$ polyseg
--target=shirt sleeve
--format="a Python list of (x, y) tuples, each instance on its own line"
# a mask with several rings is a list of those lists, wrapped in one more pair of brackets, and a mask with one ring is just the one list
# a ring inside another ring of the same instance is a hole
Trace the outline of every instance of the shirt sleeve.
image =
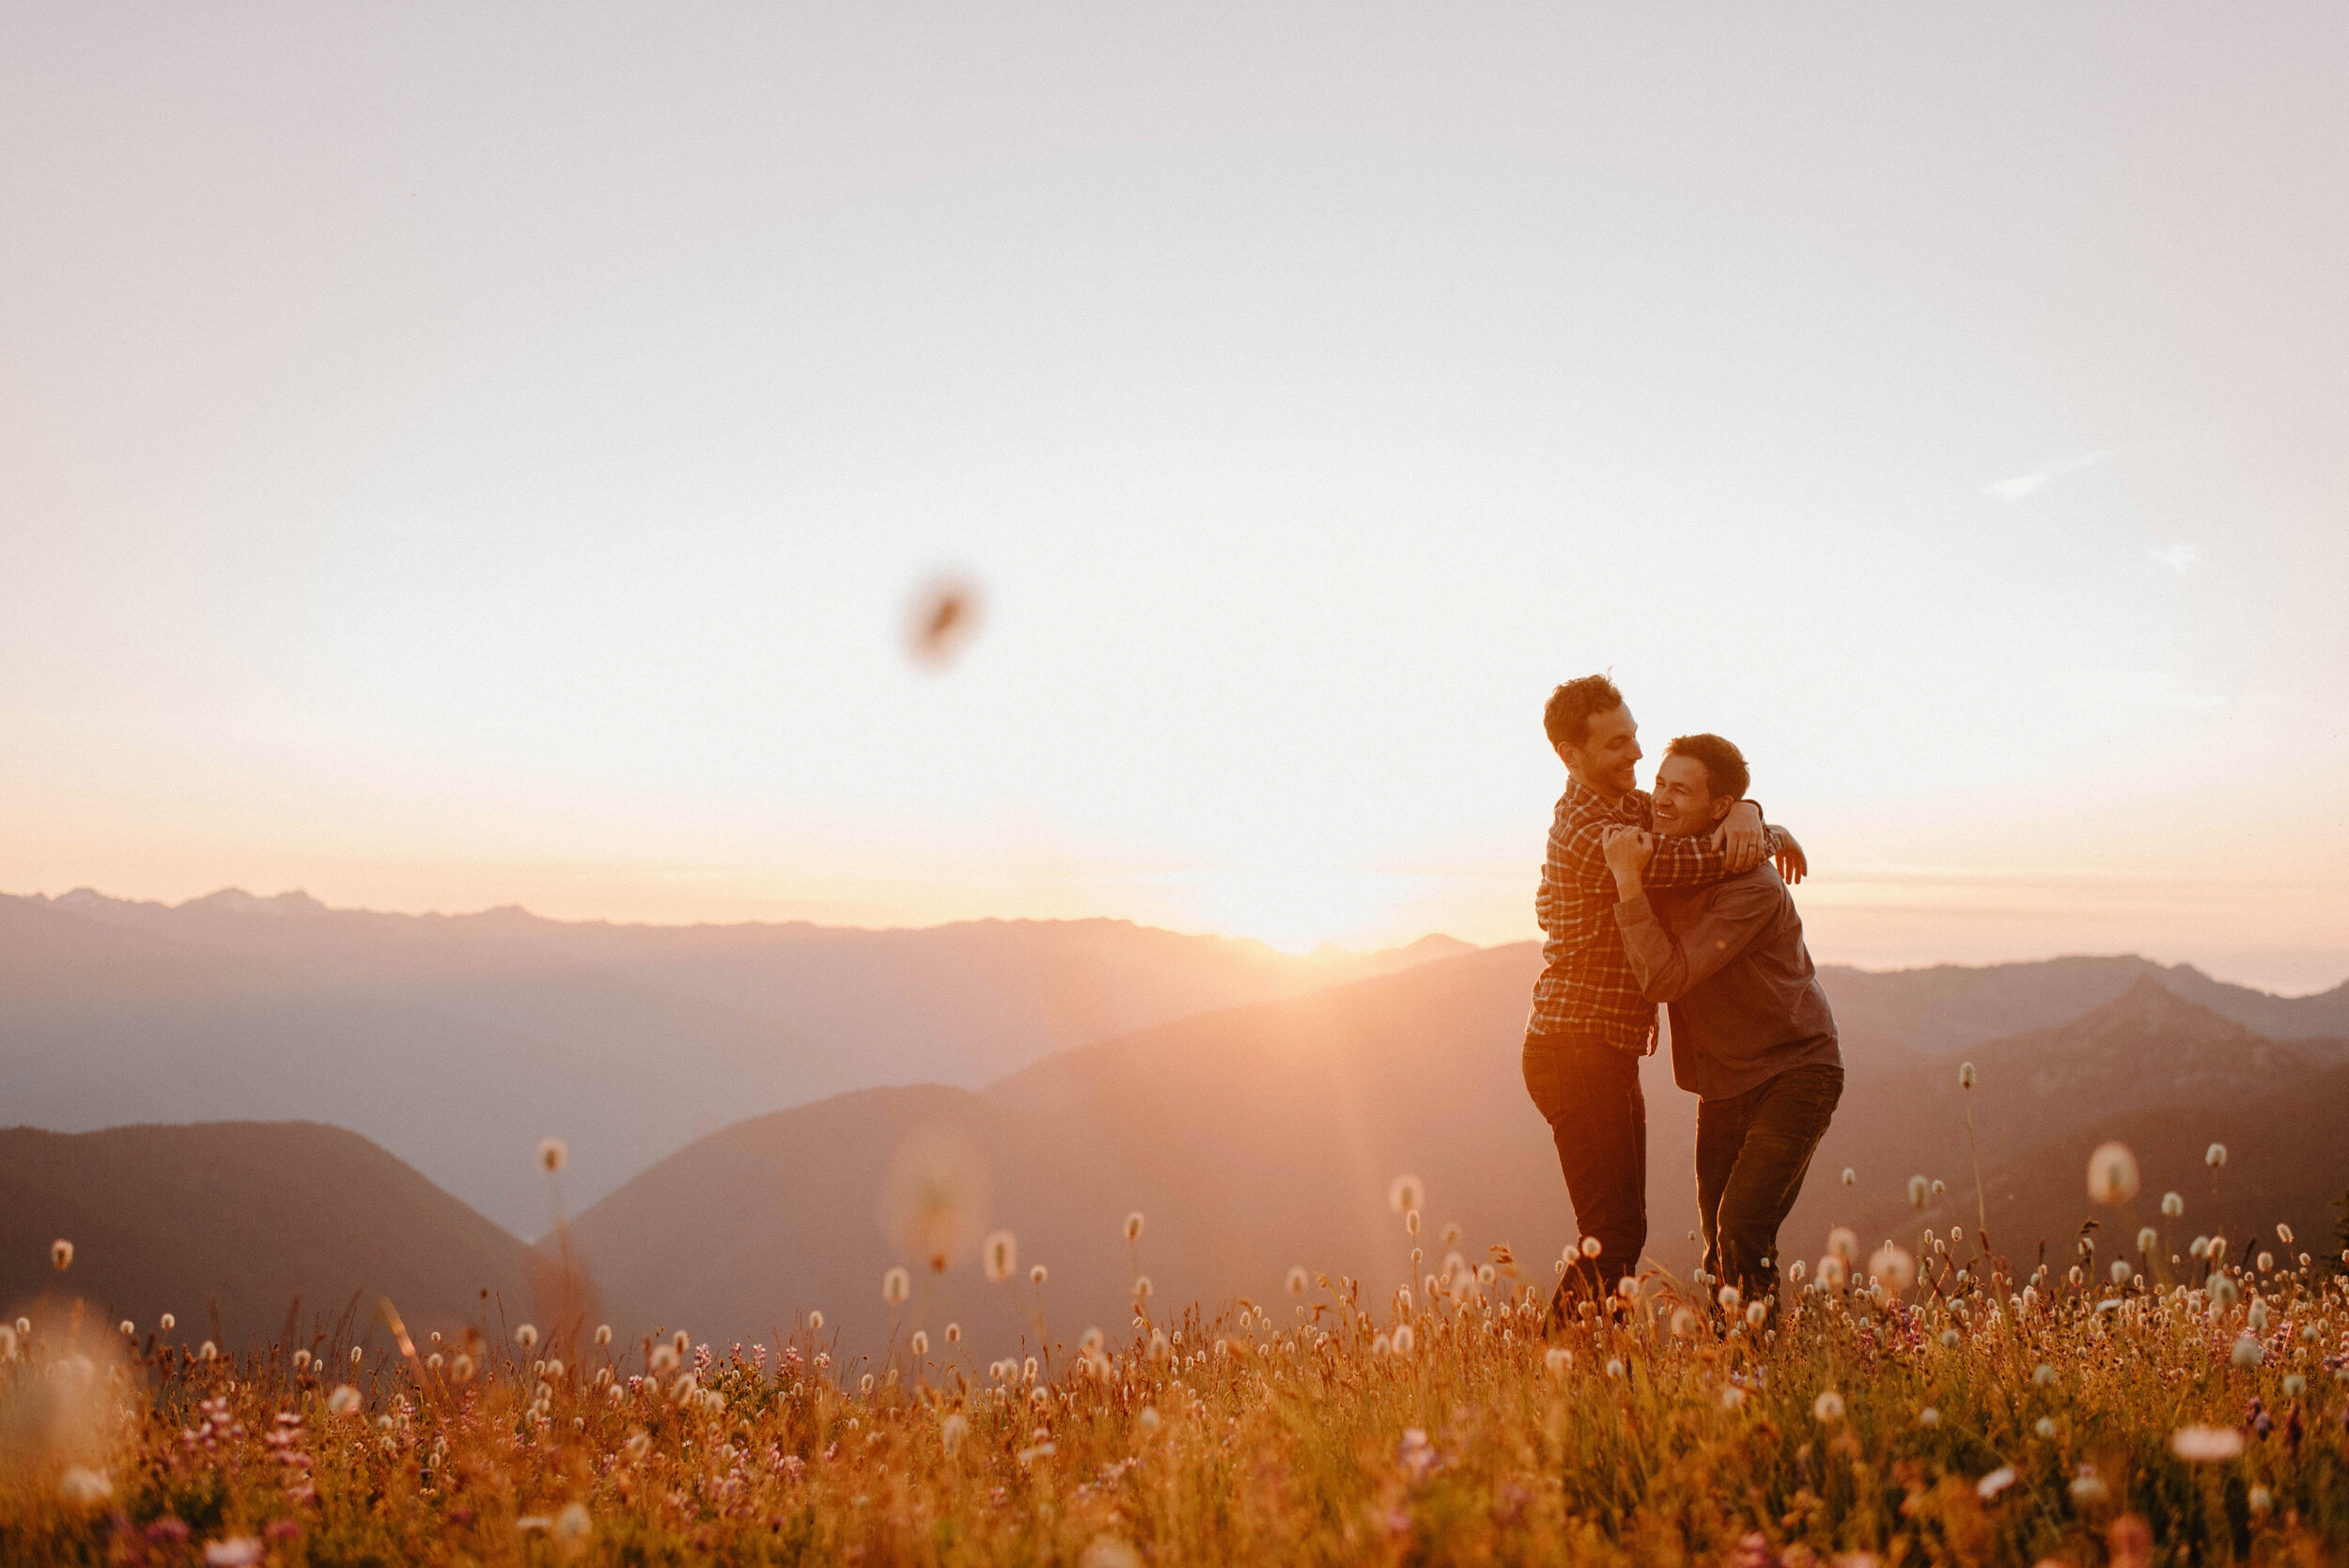
[(1714, 889), (1698, 907), (1691, 906), (1676, 931), (1666, 927), (1644, 894), (1617, 903), (1613, 911), (1629, 962), (1645, 998), (1651, 1001), (1672, 1001), (1739, 955), (1772, 917), (1777, 906), (1777, 891), (1768, 880), (1754, 878)]
[[(1711, 833), (1701, 836), (1658, 836), (1655, 852), (1640, 877), (1644, 886), (1659, 889), (1691, 888), (1715, 883), (1731, 875), (1723, 850), (1714, 843)], [(1765, 824), (1765, 858), (1775, 855), (1782, 847), (1778, 829)], [(1596, 853), (1599, 874), (1610, 877), (1601, 846)], [(1603, 834), (1594, 839), (1594, 845), (1599, 844)]]

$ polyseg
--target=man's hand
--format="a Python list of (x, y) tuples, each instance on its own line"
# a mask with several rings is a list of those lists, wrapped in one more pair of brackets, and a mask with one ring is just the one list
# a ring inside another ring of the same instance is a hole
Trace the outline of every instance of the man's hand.
[(1618, 826), (1609, 830), (1603, 841), (1603, 851), (1608, 864), (1614, 875), (1620, 894), (1626, 898), (1637, 896), (1641, 893), (1641, 874), (1652, 857), (1656, 846), (1655, 835), (1631, 826)]
[(1750, 800), (1741, 800), (1735, 803), (1713, 836), (1713, 843), (1723, 851), (1728, 871), (1735, 875), (1750, 870), (1764, 859), (1766, 842), (1759, 808)]
[(1789, 885), (1800, 883), (1807, 874), (1807, 857), (1791, 833), (1781, 827), (1779, 831), (1781, 846), (1775, 858), (1775, 862), (1781, 877)]

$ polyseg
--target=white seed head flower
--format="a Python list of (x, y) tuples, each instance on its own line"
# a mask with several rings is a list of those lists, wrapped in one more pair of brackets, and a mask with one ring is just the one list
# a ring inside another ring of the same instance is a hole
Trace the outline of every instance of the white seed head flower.
[(1579, 1250), (1584, 1258), (1596, 1259), (1604, 1249), (1598, 1237), (1586, 1235), (1579, 1240)]
[(123, 1319), (118, 1326), (118, 1332), (127, 1337), (135, 1337), (136, 1331), (134, 1323), (129, 1319)]
[(1410, 1324), (1396, 1325), (1391, 1335), (1391, 1344), (1394, 1354), (1407, 1357), (1412, 1354), (1415, 1346), (1415, 1331)]
[(2137, 1237), (2137, 1250), (2140, 1254), (2149, 1255), (2155, 1252), (2158, 1246), (2159, 1238), (2158, 1234), (2155, 1228), (2148, 1226), (2139, 1228)]
[(1856, 1172), (1854, 1168), (1848, 1166), (1843, 1169), (1841, 1179), (1843, 1186), (1849, 1187), (1856, 1184)]
[(514, 1340), (523, 1350), (533, 1349), (538, 1341), (538, 1331), (535, 1326), (526, 1322), (517, 1327), (514, 1332)]
[(58, 1484), (58, 1497), (70, 1506), (90, 1508), (112, 1498), (114, 1488), (111, 1480), (104, 1472), (80, 1466), (68, 1466), (61, 1474)]
[(1859, 1245), (1857, 1234), (1848, 1227), (1837, 1226), (1830, 1230), (1827, 1243), (1827, 1253), (1843, 1259), (1847, 1265), (1856, 1265), (1859, 1260)]
[(2231, 1353), (2231, 1360), (2235, 1367), (2248, 1369), (2262, 1364), (2265, 1358), (2265, 1352), (2259, 1341), (2248, 1334), (2244, 1334), (2235, 1341)]
[(1039, 1264), (1032, 1266), (1028, 1274), (1033, 1285), (1040, 1286), (1048, 1281), (1049, 1272), (1046, 1266)]
[(2057, 1381), (2058, 1375), (2052, 1365), (2042, 1361), (2034, 1369), (2032, 1379), (2034, 1385), (2042, 1388), (2051, 1386)]
[(360, 1410), (362, 1402), (358, 1390), (350, 1384), (340, 1384), (329, 1395), (327, 1405), (330, 1413), (338, 1416), (346, 1416), (355, 1414)]
[(537, 1158), (542, 1169), (550, 1173), (559, 1172), (567, 1161), (568, 1150), (563, 1141), (557, 1138), (548, 1137), (537, 1145)]
[(1544, 1364), (1548, 1374), (1554, 1378), (1563, 1378), (1571, 1367), (1573, 1354), (1563, 1346), (1551, 1346), (1544, 1352)]
[(1767, 1320), (1768, 1303), (1761, 1299), (1757, 1299), (1747, 1304), (1745, 1314), (1746, 1321), (1750, 1328), (1759, 1331)]
[(2208, 1146), (2205, 1155), (2205, 1164), (2214, 1170), (2224, 1166), (2227, 1159), (2227, 1149), (2223, 1143), (2215, 1141)]
[(1928, 1405), (1920, 1410), (1918, 1419), (1921, 1425), (1929, 1428), (1938, 1427), (1940, 1417), (1937, 1408)]
[(1959, 1082), (1961, 1089), (1969, 1090), (1974, 1087), (1977, 1080), (1977, 1068), (1971, 1061), (1962, 1062), (1959, 1070)]
[(2276, 1228), (2279, 1242), (2288, 1249), (2295, 1243), (2295, 1233), (2288, 1223), (2279, 1222)]
[(1416, 1235), (1420, 1232), (1422, 1221), (1420, 1210), (1415, 1207), (1407, 1211), (1404, 1218), (1407, 1234)]
[(958, 1322), (949, 1322), (944, 1330), (944, 1338), (948, 1343), (959, 1343), (962, 1335)]
[(950, 1456), (956, 1453), (969, 1431), (969, 1421), (959, 1410), (949, 1412), (941, 1422), (940, 1435), (943, 1452)]
[(608, 1323), (599, 1325), (594, 1335), (594, 1343), (599, 1346), (608, 1346), (612, 1342), (614, 1335), (613, 1327)]
[(1813, 1410), (1814, 1419), (1823, 1424), (1831, 1424), (1841, 1421), (1845, 1414), (1844, 1401), (1837, 1390), (1828, 1388), (1814, 1398)]
[(2051, 1439), (2056, 1436), (2057, 1426), (2052, 1419), (2042, 1416), (2034, 1424), (2034, 1434), (2043, 1440)]
[(1294, 1265), (1288, 1271), (1283, 1284), (1288, 1294), (1300, 1297), (1305, 1295), (1309, 1285), (1307, 1271), (1301, 1265)]
[(2195, 1424), (2180, 1428), (2171, 1435), (2170, 1445), (2173, 1454), (2190, 1463), (2213, 1463), (2229, 1461), (2240, 1456), (2245, 1445), (2240, 1430)]
[(1603, 1370), (1606, 1376), (1611, 1379), (1623, 1377), (1626, 1372), (1626, 1364), (1621, 1358), (1610, 1358), (1606, 1363)]
[(1847, 1265), (1841, 1256), (1830, 1253), (1821, 1258), (1818, 1265), (1819, 1282), (1822, 1288), (1830, 1291), (1842, 1291), (1847, 1282)]
[(176, 1328), (176, 1315), (169, 1312), (164, 1312), (158, 1318), (159, 1327), (162, 1331), (168, 1332)]
[(929, 1347), (928, 1336), (925, 1330), (916, 1329), (910, 1338), (910, 1348), (916, 1358), (927, 1355)]
[(1800, 1284), (1805, 1279), (1808, 1269), (1807, 1264), (1803, 1260), (1797, 1259), (1793, 1262), (1788, 1270), (1789, 1279), (1796, 1284)]
[(1720, 1404), (1725, 1411), (1734, 1412), (1740, 1409), (1747, 1401), (1747, 1391), (1744, 1388), (1735, 1384), (1730, 1384), (1723, 1387), (1720, 1395)]
[(2118, 1206), (2134, 1197), (2139, 1188), (2140, 1178), (2137, 1158), (2127, 1146), (2116, 1141), (2104, 1143), (2090, 1157), (2087, 1177), (2088, 1193), (2094, 1202), (2109, 1206)]
[(821, 1310), (813, 1310), (807, 1313), (807, 1324), (811, 1332), (821, 1332), (825, 1324), (825, 1318)]
[(656, 1374), (661, 1374), (673, 1370), (679, 1364), (680, 1358), (674, 1346), (666, 1341), (652, 1348), (648, 1360), (649, 1369)]
[(1909, 1201), (1913, 1207), (1921, 1210), (1926, 1206), (1930, 1199), (1932, 1183), (1923, 1174), (1916, 1174), (1909, 1178), (1907, 1188)]
[(909, 1271), (904, 1266), (893, 1266), (884, 1272), (881, 1289), (882, 1297), (886, 1305), (894, 1307), (903, 1304), (910, 1296), (910, 1279)]
[(2286, 1398), (2297, 1399), (2306, 1391), (2306, 1376), (2296, 1373), (2285, 1376), (2282, 1387)]
[(1144, 1224), (1144, 1215), (1140, 1211), (1133, 1211), (1127, 1217), (1124, 1229), (1126, 1239), (1130, 1243), (1138, 1241), (1143, 1233)]
[(2010, 1466), (2002, 1466), (1981, 1478), (1976, 1486), (1978, 1497), (1985, 1502), (1991, 1500), (2014, 1483), (2017, 1477), (2015, 1469)]
[(2263, 1273), (2272, 1271), (2275, 1261), (2273, 1253), (2263, 1250), (2257, 1256), (2255, 1261), (2258, 1270)]
[(1718, 1303), (1725, 1312), (1735, 1312), (1739, 1308), (1742, 1298), (1741, 1293), (1735, 1283), (1723, 1283), (1717, 1293)]
[(575, 1547), (584, 1543), (593, 1532), (591, 1514), (583, 1503), (574, 1501), (568, 1504), (555, 1515), (551, 1531), (552, 1536), (560, 1543)]
[(1133, 1283), (1133, 1293), (1137, 1300), (1145, 1300), (1151, 1296), (1154, 1292), (1154, 1284), (1147, 1274), (1137, 1276)]
[(455, 1380), (460, 1383), (469, 1382), (476, 1372), (475, 1364), (471, 1357), (467, 1354), (460, 1352), (454, 1358), (450, 1365), (450, 1374)]
[(74, 1257), (74, 1244), (70, 1241), (60, 1237), (52, 1243), (51, 1259), (54, 1269), (62, 1272), (70, 1268)]
[(2175, 1219), (2182, 1217), (2185, 1205), (2182, 1195), (2174, 1190), (2165, 1193), (2161, 1201), (2160, 1211), (2165, 1218)]
[[(352, 1345), (350, 1350), (348, 1359), (351, 1365), (356, 1366), (363, 1363), (365, 1355), (364, 1347), (359, 1345)], [(208, 1340), (207, 1344), (211, 1343)]]

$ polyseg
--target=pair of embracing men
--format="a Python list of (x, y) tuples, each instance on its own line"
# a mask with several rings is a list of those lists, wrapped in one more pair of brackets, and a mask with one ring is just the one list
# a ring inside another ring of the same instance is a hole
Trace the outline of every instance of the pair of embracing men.
[(1620, 691), (1603, 675), (1562, 684), (1545, 706), (1545, 733), (1569, 771), (1553, 820), (1535, 908), (1547, 938), (1523, 1048), (1526, 1087), (1550, 1126), (1582, 1239), (1552, 1301), (1551, 1322), (1562, 1322), (1637, 1271), (1646, 1238), (1646, 1127), (1639, 1062), (1656, 1048), (1657, 1003), (1669, 1004), (1674, 1081), (1700, 1097), (1696, 1171), (1707, 1273), (1752, 1301), (1776, 1301), (1776, 1237), (1842, 1094), (1843, 1071), (1834, 1021), (1806, 948), (1787, 882), (1802, 879), (1806, 860), (1791, 833), (1765, 823), (1738, 748), (1716, 735), (1682, 736), (1666, 748), (1652, 794), (1636, 788), (1637, 727)]

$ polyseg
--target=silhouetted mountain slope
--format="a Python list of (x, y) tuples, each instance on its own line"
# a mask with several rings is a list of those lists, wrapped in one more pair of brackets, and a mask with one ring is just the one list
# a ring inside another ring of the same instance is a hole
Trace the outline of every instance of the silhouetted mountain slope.
[[(2032, 1252), (2057, 1216), (2075, 1216), (2058, 1229), (2068, 1238), (2084, 1210), (2087, 1155), (2112, 1126), (2138, 1129), (2128, 1141), (2151, 1172), (2198, 1167), (2207, 1144), (2292, 1101), (2314, 1108), (2281, 1119), (2274, 1155), (2304, 1171), (2309, 1192), (2349, 1188), (2349, 1141), (2317, 1129), (2349, 1126), (2349, 1101), (2339, 1098), (2349, 1043), (2329, 1039), (2277, 1042), (2172, 994), (2143, 974), (2123, 996), (2064, 1025), (1974, 1048), (1978, 1084), (1971, 1094), (1995, 1246)], [(1851, 1083), (1801, 1199), (1782, 1234), (1788, 1246), (1814, 1255), (1831, 1223), (1854, 1223), (1877, 1239), (1973, 1220), (1976, 1206), (1957, 1063), (1945, 1060)], [(1942, 1180), (1948, 1191), (1921, 1217), (1906, 1206), (1905, 1187), (1912, 1173)], [(2164, 1178), (2186, 1193), (2208, 1190), (2208, 1181)], [(1858, 1174), (1854, 1188), (1838, 1185), (1845, 1166)]]
[[(148, 1332), (164, 1311), (175, 1314), (187, 1343), (216, 1335), (236, 1345), (274, 1338), (299, 1296), (304, 1335), (319, 1319), (333, 1325), (358, 1294), (362, 1331), (378, 1296), (390, 1296), (415, 1333), (481, 1321), (485, 1287), (510, 1311), (527, 1312), (525, 1247), (368, 1140), (338, 1128), (308, 1123), (211, 1123), (61, 1134), (23, 1127), (0, 1129), (0, 1308), (62, 1289)], [(76, 1246), (71, 1269), (60, 1279), (49, 1265), (50, 1243), (61, 1236)]]
[[(1542, 1281), (1575, 1231), (1547, 1129), (1523, 1093), (1517, 1053), (1526, 988), (1539, 961), (1530, 949), (1508, 947), (1297, 998), (1186, 1019), (1041, 1061), (985, 1091), (860, 1094), (742, 1125), (684, 1152), (598, 1205), (578, 1230), (619, 1295), (675, 1305), (671, 1323), (724, 1339), (763, 1334), (818, 1306), (856, 1349), (879, 1343), (894, 1321), (879, 1296), (882, 1270), (904, 1258), (875, 1218), (875, 1199), (895, 1143), (925, 1125), (956, 1128), (983, 1153), (994, 1192), (988, 1218), (1019, 1234), (1023, 1260), (1050, 1265), (1045, 1304), (1055, 1334), (1126, 1322), (1132, 1268), (1118, 1226), (1129, 1208), (1148, 1216), (1140, 1259), (1163, 1301), (1274, 1296), (1290, 1263), (1391, 1286), (1408, 1277), (1408, 1241), (1385, 1201), (1390, 1178), (1408, 1170), (1425, 1180), (1428, 1266), (1443, 1258), (1442, 1226), (1459, 1220), (1469, 1257), (1503, 1239)], [(2144, 980), (2072, 1023), (1975, 1047), (1983, 1172), (2010, 1228), (2077, 1208), (2095, 1130), (2138, 1116), (2149, 1166), (2198, 1161), (2204, 1145), (2296, 1085), (2312, 1106), (2337, 1092), (2341, 1042), (2272, 1042)], [(1832, 1222), (1912, 1237), (1922, 1221), (1947, 1222), (1970, 1189), (1955, 1063), (1904, 1058), (1881, 1071), (1858, 1073), (1785, 1235), (1792, 1255), (1814, 1255)], [(1670, 1087), (1661, 1057), (1649, 1061), (1651, 1253), (1679, 1270), (1693, 1264), (1693, 1100)], [(1010, 1350), (1029, 1292), (982, 1285), (966, 1260), (896, 1324), (939, 1330), (950, 1315), (972, 1327), (980, 1360)], [(2301, 1163), (2307, 1192), (2349, 1185), (2337, 1141), (2319, 1137), (2324, 1112), (2297, 1111), (2277, 1158)], [(1922, 1218), (1904, 1203), (1910, 1173), (1942, 1177), (1951, 1194)]]
[(0, 1054), (13, 1118), (62, 1130), (189, 1118), (318, 1119), (363, 1131), (522, 1235), (541, 1232), (552, 1218), (529, 1155), (540, 1136), (563, 1135), (576, 1153), (568, 1176), (581, 1198), (597, 1198), (664, 1155), (742, 1116), (872, 1084), (929, 1080), (977, 1085), (1051, 1051), (1217, 1006), (1274, 997), (1463, 950), (1441, 937), (1387, 954), (1284, 955), (1256, 943), (1181, 935), (1113, 922), (982, 922), (914, 931), (836, 930), (806, 925), (650, 927), (547, 922), (515, 909), (445, 918), (332, 910), (298, 893), (259, 900), (232, 890), (172, 908), (78, 892), (54, 899), (0, 897)]

